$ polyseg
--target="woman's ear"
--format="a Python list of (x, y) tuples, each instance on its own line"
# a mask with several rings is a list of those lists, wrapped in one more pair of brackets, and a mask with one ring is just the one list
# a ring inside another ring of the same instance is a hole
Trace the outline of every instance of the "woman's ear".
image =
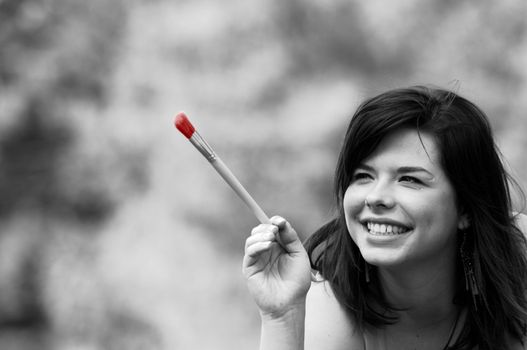
[(469, 218), (467, 214), (462, 214), (459, 218), (458, 222), (458, 226), (457, 224), (459, 230), (466, 230), (469, 226), (470, 228), (470, 222)]

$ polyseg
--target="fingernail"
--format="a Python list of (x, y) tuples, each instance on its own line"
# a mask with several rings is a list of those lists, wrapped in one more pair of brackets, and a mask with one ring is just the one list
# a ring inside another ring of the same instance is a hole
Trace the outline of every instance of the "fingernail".
[(280, 217), (281, 218), (277, 218), (276, 217), (275, 222), (277, 226), (282, 226), (284, 225), (286, 221), (285, 219)]

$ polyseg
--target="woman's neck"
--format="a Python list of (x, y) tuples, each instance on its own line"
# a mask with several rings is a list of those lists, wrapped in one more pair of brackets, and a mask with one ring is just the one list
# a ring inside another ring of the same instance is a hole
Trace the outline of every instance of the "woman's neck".
[(378, 276), (382, 291), (387, 301), (396, 311), (399, 323), (406, 324), (411, 327), (418, 325), (422, 326), (431, 325), (451, 317), (457, 308), (453, 303), (454, 296), (456, 291), (456, 279), (455, 264), (447, 261), (455, 261), (455, 258), (449, 257), (443, 261), (433, 265), (415, 264), (410, 267), (406, 266), (398, 268), (378, 268)]

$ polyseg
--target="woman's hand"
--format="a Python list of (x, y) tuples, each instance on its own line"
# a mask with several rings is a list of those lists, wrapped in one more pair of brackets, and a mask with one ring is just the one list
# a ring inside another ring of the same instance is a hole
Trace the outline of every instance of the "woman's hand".
[(249, 290), (260, 310), (262, 317), (279, 318), (297, 307), (304, 305), (306, 295), (311, 283), (311, 270), (308, 256), (296, 232), (287, 221), (279, 216), (274, 216), (271, 220), (271, 224), (261, 224), (253, 229), (250, 237), (246, 240), (245, 253), (243, 264), (243, 272), (247, 280)]

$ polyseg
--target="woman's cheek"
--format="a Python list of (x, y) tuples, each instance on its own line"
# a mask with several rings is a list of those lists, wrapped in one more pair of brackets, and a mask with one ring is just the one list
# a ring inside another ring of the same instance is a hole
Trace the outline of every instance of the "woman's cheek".
[(367, 194), (367, 186), (350, 185), (346, 191), (345, 194), (344, 199), (345, 205), (349, 206), (350, 207), (355, 207), (360, 206), (363, 204)]
[(344, 195), (343, 202), (343, 206), (345, 214), (346, 220), (349, 226), (350, 221), (359, 214), (362, 209), (364, 202), (364, 198), (365, 198), (357, 188), (356, 186), (349, 186), (347, 190)]

